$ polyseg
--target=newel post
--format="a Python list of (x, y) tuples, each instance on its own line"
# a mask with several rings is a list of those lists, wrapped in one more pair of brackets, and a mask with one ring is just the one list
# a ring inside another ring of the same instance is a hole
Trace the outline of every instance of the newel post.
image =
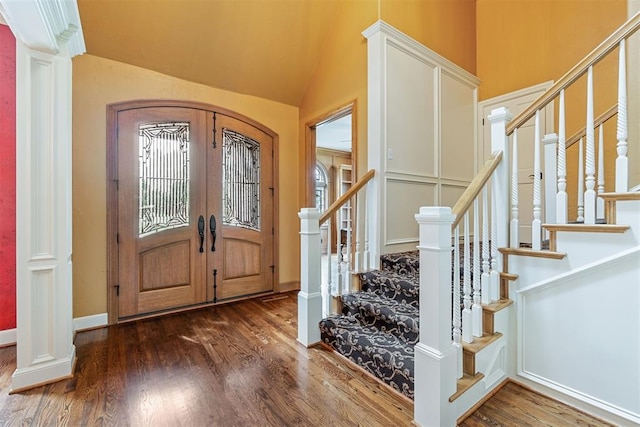
[[(492, 197), (495, 201), (494, 205), (496, 209), (491, 213), (492, 219), (492, 223), (496, 225), (496, 243), (492, 242), (492, 247), (507, 247), (509, 244), (509, 189), (510, 182), (509, 175), (509, 167), (511, 160), (509, 146), (509, 139), (506, 133), (506, 128), (507, 124), (513, 117), (508, 108), (503, 107), (492, 110), (488, 118), (491, 125), (491, 149), (492, 153), (503, 151), (503, 159), (497, 167), (491, 182)], [(497, 263), (498, 270), (502, 272), (502, 257), (497, 256)]]
[(451, 226), (455, 218), (449, 207), (421, 207), (419, 213), (415, 216), (419, 226), (419, 237), (420, 265), (428, 266), (429, 274), (420, 274), (420, 341), (415, 347), (415, 389), (414, 422), (421, 426), (455, 426), (456, 419), (452, 404), (447, 399), (456, 392), (458, 351), (452, 342), (451, 335), (452, 322), (451, 315), (452, 300), (451, 291)]
[(322, 317), (321, 272), (320, 266), (321, 262), (321, 246), (319, 220), (321, 214), (317, 208), (302, 208), (298, 215), (301, 220), (300, 234), (301, 238), (301, 270), (300, 275), (301, 289), (298, 295), (298, 341), (307, 347), (320, 341), (320, 332), (318, 324)]

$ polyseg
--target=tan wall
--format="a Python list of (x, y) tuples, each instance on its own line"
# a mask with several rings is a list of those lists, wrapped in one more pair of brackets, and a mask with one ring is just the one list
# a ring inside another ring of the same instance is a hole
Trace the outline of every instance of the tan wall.
[[(448, 59), (470, 71), (475, 73), (475, 0), (434, 0), (426, 1), (404, 0), (381, 0), (379, 5), (377, 0), (344, 0), (330, 34), (324, 45), (314, 77), (300, 106), (300, 145), (305, 146), (305, 124), (353, 100), (357, 101), (357, 113), (354, 118), (357, 128), (357, 170), (359, 175), (366, 173), (367, 155), (367, 44), (362, 32), (380, 18)], [(304, 149), (300, 149), (300, 165), (305, 164)], [(301, 188), (301, 200), (304, 200), (305, 188)], [(305, 178), (305, 170), (301, 169), (301, 179)]]
[(551, 1), (529, 0), (477, 0), (476, 10), (477, 22), (477, 75), (481, 80), (479, 99), (483, 100), (560, 77), (625, 21), (627, 12), (627, 0), (561, 0)]
[(298, 162), (298, 108), (262, 99), (207, 87), (121, 63), (88, 55), (84, 55), (73, 59), (73, 233), (74, 317), (103, 313), (107, 311), (106, 269), (106, 105), (112, 103), (137, 99), (165, 99), (198, 101), (226, 108), (247, 116), (268, 127), (279, 135), (279, 190), (280, 284), (299, 280), (299, 245), (297, 212), (300, 204), (297, 197), (300, 193), (298, 180), (288, 179), (290, 168)]

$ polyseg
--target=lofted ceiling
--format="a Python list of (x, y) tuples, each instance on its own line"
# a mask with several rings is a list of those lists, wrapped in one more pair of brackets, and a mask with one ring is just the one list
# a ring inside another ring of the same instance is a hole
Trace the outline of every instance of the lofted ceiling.
[(295, 106), (300, 105), (314, 72), (322, 45), (338, 12), (340, 1), (334, 0), (77, 0), (88, 54), (123, 62), (186, 80), (239, 93), (260, 97)]

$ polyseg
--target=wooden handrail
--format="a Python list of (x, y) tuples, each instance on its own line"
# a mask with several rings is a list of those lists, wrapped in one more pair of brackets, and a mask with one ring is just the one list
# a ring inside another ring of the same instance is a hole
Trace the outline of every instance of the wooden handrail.
[(572, 68), (556, 82), (543, 94), (528, 107), (515, 117), (509, 124), (506, 129), (506, 134), (511, 135), (515, 129), (520, 127), (532, 117), (533, 117), (536, 111), (540, 110), (555, 99), (562, 90), (566, 88), (586, 73), (589, 67), (597, 63), (618, 46), (621, 40), (626, 39), (636, 32), (640, 27), (640, 11), (630, 19)]
[(495, 170), (500, 163), (503, 157), (503, 152), (501, 151), (491, 158), (485, 163), (471, 183), (460, 197), (452, 209), (452, 213), (455, 215), (455, 219), (452, 225), (452, 230), (454, 230), (462, 219), (464, 213), (467, 211)]
[[(617, 114), (618, 110), (618, 106), (614, 105), (594, 120), (594, 129), (598, 128), (602, 124)], [(570, 138), (566, 140), (566, 144), (565, 147), (568, 148), (575, 143), (582, 137), (586, 134), (586, 127), (585, 127), (573, 134)]]
[(375, 170), (371, 168), (367, 173), (363, 175), (361, 179), (354, 184), (323, 213), (320, 218), (319, 223), (321, 225), (325, 222), (341, 207), (361, 189), (366, 183), (372, 179), (375, 174)]

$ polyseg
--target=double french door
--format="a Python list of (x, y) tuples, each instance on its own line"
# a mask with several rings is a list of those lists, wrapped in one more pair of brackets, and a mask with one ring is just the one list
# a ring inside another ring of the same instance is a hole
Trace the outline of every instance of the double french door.
[(252, 124), (226, 114), (194, 108), (174, 107), (151, 107), (117, 111), (117, 310), (119, 319), (201, 304), (212, 303), (272, 291), (274, 279), (274, 198), (273, 137)]

